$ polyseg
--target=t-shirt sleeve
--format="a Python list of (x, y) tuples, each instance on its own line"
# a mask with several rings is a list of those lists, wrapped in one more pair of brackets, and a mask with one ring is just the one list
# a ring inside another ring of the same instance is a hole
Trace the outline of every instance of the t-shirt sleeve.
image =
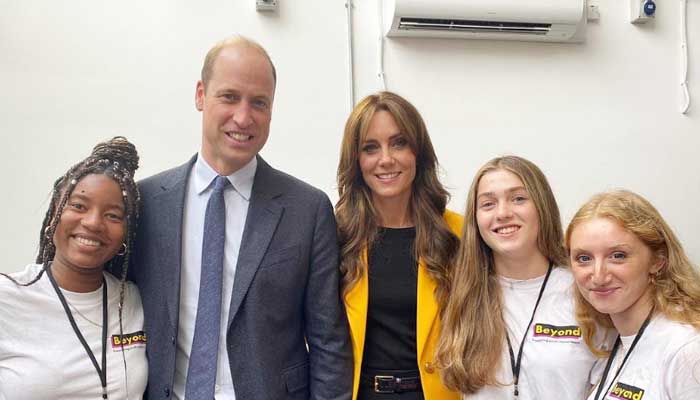
[[(6, 277), (0, 276), (0, 327), (4, 327), (0, 331), (0, 360), (2, 360), (4, 351), (5, 351), (4, 345), (7, 341), (6, 337), (7, 329), (11, 319), (9, 317), (7, 312), (12, 306), (9, 300), (12, 300), (8, 285), (5, 281), (9, 281)], [(2, 390), (2, 386), (0, 383), (0, 400), (3, 400)]]
[[(12, 347), (18, 339), (22, 337), (19, 333), (24, 331), (19, 319), (16, 317), (19, 309), (18, 304), (23, 299), (21, 289), (25, 289), (25, 291), (30, 291), (31, 289), (20, 287), (4, 276), (0, 276), (0, 361), (1, 363), (8, 354), (12, 352)], [(22, 279), (15, 276), (18, 274), (13, 274), (14, 279)], [(0, 389), (3, 383), (0, 382)], [(19, 281), (24, 283), (24, 280)]]
[(700, 399), (700, 336), (697, 336), (683, 346), (670, 358), (664, 379), (664, 392), (667, 398), (675, 400), (695, 400)]

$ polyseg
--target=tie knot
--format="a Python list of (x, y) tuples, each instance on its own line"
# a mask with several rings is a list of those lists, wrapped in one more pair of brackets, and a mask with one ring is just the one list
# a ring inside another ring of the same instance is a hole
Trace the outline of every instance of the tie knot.
[(215, 179), (214, 190), (213, 188), (214, 192), (222, 192), (230, 183), (227, 177), (223, 176), (217, 176)]

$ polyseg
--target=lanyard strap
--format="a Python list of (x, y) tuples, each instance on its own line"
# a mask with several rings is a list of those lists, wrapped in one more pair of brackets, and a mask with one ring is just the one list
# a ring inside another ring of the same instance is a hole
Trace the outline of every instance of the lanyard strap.
[(98, 364), (94, 355), (77, 325), (70, 310), (67, 302), (62, 292), (56, 282), (51, 272), (50, 268), (46, 268), (46, 273), (51, 283), (54, 288), (61, 303), (72, 327), (77, 337), (86, 351), (93, 365), (99, 376), (102, 387), (102, 399), (108, 399), (106, 388), (106, 352), (107, 330), (108, 321), (107, 304), (107, 285), (103, 276), (103, 284), (102, 307), (103, 314), (102, 329), (102, 340), (101, 369)]
[(531, 318), (523, 335), (517, 357), (517, 362), (516, 360), (512, 346), (507, 332), (506, 333), (506, 338), (508, 346), (511, 366), (514, 379), (514, 394), (517, 399), (519, 395), (518, 387), (520, 368), (521, 370), (521, 363), (524, 345), (527, 335), (534, 318), (537, 309), (542, 297), (549, 278), (553, 268), (553, 264), (551, 260), (548, 269), (538, 295), (538, 297), (533, 310)]
[[(609, 392), (613, 384), (620, 374), (620, 373), (635, 347), (639, 341), (650, 322), (653, 310), (651, 310), (640, 328), (621, 364), (617, 370), (606, 390), (606, 394)], [(612, 363), (621, 344), (621, 337), (618, 335), (610, 355), (609, 357), (596, 393), (594, 400), (598, 400), (608, 376)]]

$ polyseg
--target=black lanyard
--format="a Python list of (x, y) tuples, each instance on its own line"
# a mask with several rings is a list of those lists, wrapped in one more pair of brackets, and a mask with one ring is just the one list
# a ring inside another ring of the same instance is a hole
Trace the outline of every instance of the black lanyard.
[(512, 346), (507, 332), (506, 333), (506, 338), (508, 346), (510, 359), (514, 381), (514, 394), (516, 398), (519, 396), (518, 384), (523, 350), (525, 341), (529, 330), (534, 318), (537, 309), (543, 294), (553, 268), (552, 262), (550, 262), (548, 269), (538, 295), (538, 297), (533, 310), (532, 315), (521, 341), (517, 357), (517, 362), (516, 360)]
[(107, 285), (103, 276), (103, 289), (102, 308), (103, 312), (102, 331), (102, 350), (101, 369), (98, 364), (94, 355), (77, 325), (70, 310), (67, 302), (64, 296), (56, 282), (51, 272), (50, 268), (47, 268), (46, 273), (60, 300), (71, 325), (77, 337), (83, 346), (92, 362), (94, 367), (98, 374), (102, 385), (102, 399), (108, 399), (106, 388), (106, 353), (107, 331), (108, 320), (107, 305)]
[[(605, 393), (607, 394), (618, 377), (636, 345), (639, 341), (650, 322), (653, 310), (652, 309), (640, 328), (621, 364), (618, 368), (609, 385)], [(598, 399), (601, 393), (611, 367), (612, 363), (621, 344), (620, 336), (618, 335), (610, 355), (609, 357), (596, 393), (594, 400)]]

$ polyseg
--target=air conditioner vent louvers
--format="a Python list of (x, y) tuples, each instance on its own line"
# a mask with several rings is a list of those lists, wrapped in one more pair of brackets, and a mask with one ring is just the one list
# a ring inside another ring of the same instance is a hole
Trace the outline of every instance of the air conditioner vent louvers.
[(534, 35), (546, 35), (551, 29), (552, 24), (542, 23), (523, 23), (488, 21), (483, 21), (451, 19), (415, 18), (401, 17), (399, 25), (399, 30), (430, 30), (462, 32), (489, 33), (525, 34)]

